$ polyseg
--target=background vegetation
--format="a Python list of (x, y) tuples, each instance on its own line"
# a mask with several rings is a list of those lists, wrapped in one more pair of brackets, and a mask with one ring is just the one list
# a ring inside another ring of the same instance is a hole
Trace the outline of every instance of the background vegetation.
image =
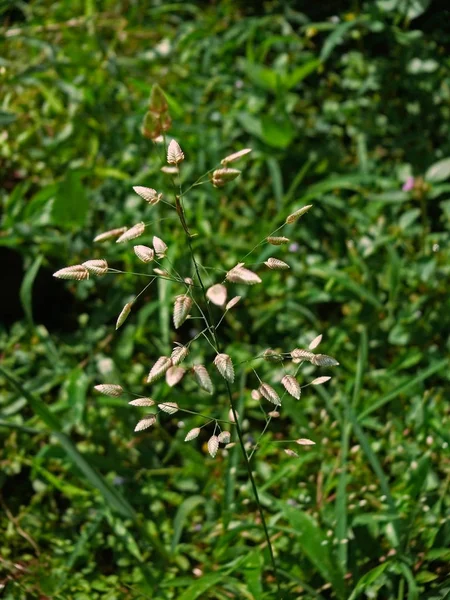
[[(296, 242), (285, 255), (293, 270), (283, 286), (278, 279), (261, 294), (252, 289), (226, 330), (234, 357), (249, 349), (305, 347), (317, 334), (324, 333), (323, 351), (340, 359), (331, 383), (286, 406), (267, 438), (311, 437), (317, 443), (294, 460), (269, 444), (259, 452), (255, 468), (277, 556), (284, 598), (366, 598), (442, 600), (450, 596), (448, 340), (450, 313), (448, 302), (450, 190), (450, 8), (437, 0), (389, 0), (342, 2), (160, 2), (35, 0), (1, 3), (2, 26), (0, 134), (2, 182), (0, 377), (1, 596), (7, 599), (49, 598), (82, 600), (132, 598), (216, 599), (277, 597), (264, 540), (238, 450), (209, 459), (201, 445), (183, 443), (186, 430), (173, 421), (141, 436), (133, 433), (137, 413), (122, 400), (95, 396), (91, 386), (112, 379), (138, 391), (152, 362), (171, 347), (170, 311), (171, 287), (163, 282), (151, 289), (116, 336), (113, 325), (122, 307), (136, 289), (136, 280), (127, 276), (65, 285), (50, 276), (60, 267), (104, 255), (91, 241), (100, 231), (141, 221), (145, 208), (131, 185), (167, 186), (157, 153), (139, 131), (152, 84), (158, 81), (169, 97), (173, 126), (170, 132), (183, 146), (190, 178), (207, 170), (229, 152), (250, 145), (254, 150), (241, 178), (222, 191), (206, 185), (197, 193), (192, 227), (209, 241), (206, 260), (231, 266), (282, 217), (305, 203), (315, 206), (295, 229)], [(246, 373), (241, 377), (239, 401), (250, 430), (261, 429), (260, 413), (249, 397)], [(156, 226), (175, 259), (185, 253), (178, 225), (169, 221)], [(135, 260), (126, 249), (114, 247), (107, 252), (116, 267), (131, 270)], [(208, 411), (209, 397), (184, 400)]]

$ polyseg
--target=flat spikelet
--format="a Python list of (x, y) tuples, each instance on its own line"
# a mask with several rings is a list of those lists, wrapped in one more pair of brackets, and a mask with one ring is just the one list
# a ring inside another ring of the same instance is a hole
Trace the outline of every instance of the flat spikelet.
[(229, 431), (223, 431), (218, 435), (218, 439), (220, 443), (227, 444), (229, 443), (231, 439), (231, 435)]
[(240, 296), (236, 296), (230, 300), (226, 305), (226, 307), (225, 307), (227, 311), (234, 307), (241, 299), (241, 297)]
[(294, 451), (290, 449), (284, 449), (284, 452), (289, 456), (295, 458), (299, 458), (299, 454)]
[(93, 260), (88, 260), (81, 264), (89, 271), (90, 275), (91, 274), (99, 276), (106, 274), (108, 270), (108, 264), (106, 260), (102, 259), (97, 259)]
[(281, 401), (279, 396), (275, 390), (268, 384), (266, 383), (262, 383), (258, 389), (258, 390), (262, 396), (272, 403), (276, 405), (281, 405)]
[(180, 364), (187, 356), (189, 352), (189, 351), (188, 347), (181, 345), (177, 345), (172, 351), (171, 356), (172, 364), (175, 366)]
[(225, 379), (231, 383), (233, 383), (235, 377), (233, 364), (231, 358), (226, 354), (219, 354), (214, 358), (214, 363), (216, 367), (219, 372)]
[(53, 274), (54, 277), (67, 280), (77, 280), (75, 281), (85, 280), (89, 279), (89, 272), (87, 268), (82, 265), (73, 265), (59, 270)]
[(219, 441), (218, 436), (214, 435), (209, 438), (207, 445), (209, 454), (214, 459), (216, 455), (219, 447)]
[(130, 241), (139, 237), (144, 233), (145, 229), (145, 222), (140, 222), (125, 231), (116, 241), (116, 243), (122, 243)]
[(166, 166), (166, 165), (162, 167), (160, 169), (163, 173), (171, 175), (179, 173), (178, 172), (178, 168), (175, 166)]
[(168, 414), (175, 414), (179, 409), (179, 407), (177, 403), (173, 402), (164, 402), (166, 403), (162, 403), (158, 404), (158, 408), (162, 411)]
[(166, 372), (165, 376), (167, 384), (171, 387), (173, 387), (179, 383), (183, 377), (185, 373), (185, 369), (181, 367), (177, 366), (171, 366)]
[(323, 376), (315, 379), (310, 383), (313, 385), (320, 385), (330, 380), (332, 378), (329, 376)]
[(135, 399), (128, 403), (132, 406), (145, 407), (149, 407), (155, 405), (155, 401), (150, 398), (145, 397), (141, 398)]
[(154, 260), (154, 250), (144, 245), (138, 245), (134, 246), (134, 251), (136, 255), (142, 262), (147, 263), (148, 263)]
[(156, 417), (153, 415), (149, 415), (143, 419), (138, 422), (136, 426), (134, 431), (136, 432), (147, 429), (148, 428), (154, 425), (156, 421)]
[(184, 442), (190, 441), (196, 438), (197, 438), (200, 433), (201, 429), (197, 427), (192, 429), (186, 434), (184, 441), (186, 441)]
[(224, 285), (220, 284), (216, 284), (207, 289), (206, 294), (207, 298), (214, 304), (218, 306), (222, 306), (226, 303), (227, 295), (227, 289)]
[(305, 438), (302, 438), (295, 440), (295, 442), (300, 445), (306, 446), (315, 445), (315, 442), (309, 439)]
[(294, 363), (299, 363), (306, 360), (311, 362), (313, 357), (314, 357), (314, 353), (307, 350), (301, 349), (295, 349), (290, 353)]
[(225, 166), (226, 165), (232, 162), (234, 162), (238, 160), (252, 151), (252, 149), (248, 148), (238, 151), (233, 153), (227, 156), (223, 159), (221, 160), (221, 164)]
[(278, 246), (286, 243), (290, 241), (289, 238), (281, 236), (279, 237), (274, 237), (270, 236), (266, 238), (266, 241), (272, 245)]
[(158, 268), (154, 268), (153, 271), (156, 274), (162, 277), (170, 278), (170, 273), (166, 270)]
[(339, 365), (339, 362), (335, 359), (329, 356), (322, 354), (316, 354), (311, 358), (310, 362), (315, 365), (318, 366), (335, 366)]
[(173, 320), (175, 329), (178, 329), (185, 321), (188, 316), (193, 303), (192, 298), (186, 295), (180, 295), (175, 299), (173, 315)]
[(288, 393), (297, 400), (300, 399), (301, 393), (301, 388), (298, 382), (294, 377), (289, 375), (285, 375), (281, 381), (282, 384)]
[(200, 388), (209, 393), (212, 394), (214, 390), (214, 387), (211, 379), (204, 365), (194, 365), (192, 368), (195, 378)]
[(157, 256), (160, 259), (164, 258), (166, 254), (168, 248), (166, 244), (159, 237), (155, 236), (153, 238), (153, 246)]
[(133, 303), (134, 302), (130, 302), (126, 304), (125, 305), (119, 315), (117, 320), (115, 329), (118, 330), (121, 326), (126, 320), (130, 314)]
[(127, 227), (121, 227), (119, 228), (113, 229), (100, 234), (95, 237), (93, 241), (96, 242), (100, 242), (121, 236), (123, 233), (127, 231)]
[(163, 195), (155, 190), (151, 188), (140, 186), (134, 186), (133, 189), (135, 192), (147, 202), (152, 205), (156, 205), (161, 199)]
[(216, 187), (223, 187), (227, 183), (235, 179), (240, 175), (241, 171), (236, 169), (231, 168), (227, 168), (223, 167), (225, 168), (218, 169), (213, 172), (211, 182)]
[(309, 210), (312, 206), (313, 205), (306, 205), (288, 216), (286, 219), (286, 224), (291, 224), (295, 222)]
[(267, 259), (264, 263), (267, 267), (273, 270), (285, 270), (290, 268), (290, 266), (286, 263), (285, 262), (275, 258), (270, 257), (272, 258)]
[(124, 390), (120, 385), (114, 384), (100, 384), (93, 387), (97, 390), (97, 391), (104, 395), (112, 397), (116, 397), (116, 398), (121, 396)]
[(282, 362), (284, 359), (283, 355), (277, 352), (270, 348), (269, 348), (264, 351), (263, 355), (263, 359), (267, 361), (267, 362), (276, 363)]
[(165, 374), (168, 369), (172, 366), (172, 361), (169, 357), (161, 356), (156, 362), (151, 369), (147, 378), (147, 383), (152, 383), (157, 380)]
[(184, 154), (182, 151), (180, 146), (176, 140), (171, 140), (168, 147), (167, 154), (167, 162), (170, 164), (177, 165), (184, 160)]
[(318, 347), (322, 339), (322, 334), (321, 334), (312, 340), (308, 347), (311, 351), (312, 350)]
[(244, 267), (244, 263), (239, 263), (227, 273), (226, 278), (229, 282), (238, 283), (249, 285), (253, 285), (262, 282), (261, 278), (256, 274)]

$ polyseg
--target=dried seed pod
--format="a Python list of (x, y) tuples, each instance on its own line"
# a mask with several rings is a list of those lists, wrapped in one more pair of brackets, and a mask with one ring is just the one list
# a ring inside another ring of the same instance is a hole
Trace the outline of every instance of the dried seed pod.
[(307, 350), (301, 349), (295, 349), (290, 353), (292, 359), (294, 363), (299, 363), (306, 360), (311, 362), (315, 354)]
[(315, 349), (320, 343), (322, 339), (322, 333), (312, 340), (308, 347), (311, 350)]
[(288, 456), (292, 457), (299, 458), (299, 454), (294, 451), (290, 449), (284, 449), (284, 451)]
[(164, 258), (166, 254), (168, 247), (159, 237), (155, 236), (153, 238), (153, 246), (155, 250), (157, 257), (160, 259)]
[(150, 398), (145, 397), (143, 398), (134, 399), (128, 403), (133, 406), (144, 407), (149, 407), (155, 405), (155, 401), (154, 400)]
[(161, 120), (160, 116), (149, 110), (145, 115), (142, 125), (141, 131), (143, 136), (149, 139), (156, 140), (161, 134), (162, 129), (161, 126)]
[(169, 357), (161, 356), (155, 363), (150, 371), (147, 379), (147, 383), (151, 383), (155, 381), (164, 375), (168, 369), (172, 366), (172, 361)]
[(166, 403), (162, 403), (158, 404), (158, 408), (162, 411), (166, 413), (171, 415), (175, 413), (179, 410), (179, 407), (177, 403), (173, 402), (164, 402)]
[(90, 274), (93, 274), (99, 276), (106, 274), (108, 270), (108, 264), (106, 260), (102, 259), (96, 259), (85, 261), (82, 265), (88, 270)]
[(168, 147), (167, 154), (167, 162), (170, 164), (177, 165), (184, 160), (184, 154), (182, 151), (180, 146), (176, 140), (171, 140)]
[(229, 355), (221, 353), (217, 355), (214, 360), (214, 363), (219, 372), (225, 379), (231, 383), (233, 383), (235, 377), (233, 364), (231, 359)]
[(311, 363), (317, 366), (335, 366), (340, 365), (338, 361), (332, 357), (322, 354), (315, 354), (311, 359)]
[(178, 329), (185, 321), (188, 316), (193, 303), (192, 298), (186, 295), (180, 295), (175, 299), (173, 315), (173, 320), (175, 329)]
[(89, 271), (82, 265), (75, 265), (66, 267), (59, 270), (53, 274), (54, 277), (67, 280), (77, 280), (75, 281), (85, 280), (89, 279)]
[(269, 384), (265, 383), (261, 383), (261, 384), (258, 389), (258, 390), (262, 396), (272, 403), (276, 405), (281, 405), (281, 401), (279, 396), (277, 393)]
[(241, 299), (241, 296), (235, 296), (227, 303), (225, 308), (227, 311), (234, 307)]
[(223, 159), (222, 158), (221, 163), (222, 165), (226, 165), (230, 163), (238, 160), (252, 151), (252, 149), (248, 148), (237, 151), (227, 156)]
[(127, 231), (127, 227), (122, 227), (114, 229), (113, 229), (100, 234), (95, 237), (93, 241), (95, 242), (99, 242), (118, 237), (122, 235), (123, 233)]
[(208, 441), (207, 448), (208, 446), (208, 451), (212, 458), (216, 456), (219, 446), (219, 440), (217, 436), (213, 435)]
[(226, 303), (227, 295), (227, 289), (224, 285), (220, 284), (216, 284), (207, 289), (206, 294), (207, 298), (214, 304), (218, 306), (222, 306)]
[(288, 393), (297, 400), (300, 399), (301, 393), (301, 388), (297, 380), (293, 376), (289, 375), (285, 375), (281, 381), (282, 384)]
[(125, 231), (116, 241), (116, 243), (123, 243), (135, 239), (143, 234), (145, 230), (145, 222), (140, 222)]
[(120, 397), (124, 390), (120, 385), (114, 384), (100, 384), (93, 387), (97, 390), (97, 391), (104, 395), (112, 397)]
[(172, 351), (171, 356), (172, 364), (175, 366), (180, 364), (187, 356), (189, 352), (189, 351), (188, 347), (181, 345), (177, 345)]
[(152, 188), (145, 187), (141, 186), (134, 186), (133, 189), (138, 195), (151, 205), (156, 205), (160, 201), (164, 194), (158, 192)]
[(200, 388), (209, 393), (212, 394), (214, 390), (214, 387), (211, 379), (204, 365), (193, 365), (192, 369), (197, 382)]
[(309, 439), (305, 438), (302, 438), (295, 440), (295, 442), (300, 445), (308, 446), (311, 445), (315, 445), (315, 442)]
[(134, 251), (136, 255), (142, 262), (147, 263), (148, 263), (154, 260), (154, 250), (151, 248), (147, 246), (143, 245), (138, 245), (134, 246)]
[(187, 433), (187, 434), (184, 440), (185, 442), (190, 441), (196, 438), (197, 438), (200, 433), (201, 429), (197, 427), (192, 429)]
[(115, 329), (118, 330), (128, 317), (131, 311), (132, 306), (134, 302), (130, 302), (126, 304), (125, 305), (120, 313), (116, 322), (116, 325)]
[(309, 210), (312, 206), (313, 205), (307, 205), (291, 214), (286, 218), (286, 222), (287, 224), (291, 224), (295, 222)]
[(162, 166), (160, 170), (164, 173), (173, 175), (178, 173), (178, 168), (173, 166)]
[(231, 437), (231, 433), (228, 431), (223, 431), (218, 435), (218, 439), (220, 443), (227, 444), (230, 442)]
[(248, 285), (253, 285), (257, 283), (261, 283), (261, 279), (258, 275), (243, 266), (246, 263), (239, 263), (227, 273), (226, 278), (229, 281), (235, 283), (240, 283)]
[(286, 263), (285, 262), (275, 258), (270, 257), (272, 258), (267, 259), (264, 263), (267, 267), (273, 270), (285, 270), (290, 268), (290, 266)]
[(290, 241), (289, 238), (281, 236), (277, 237), (270, 236), (266, 238), (266, 241), (272, 245), (278, 246), (286, 243)]
[(148, 428), (154, 425), (156, 421), (156, 417), (153, 415), (148, 415), (148, 416), (138, 422), (136, 426), (134, 431), (136, 432), (147, 429)]
[(236, 169), (230, 168), (222, 168), (216, 170), (213, 172), (211, 181), (215, 187), (223, 187), (227, 183), (235, 179), (240, 175), (241, 171)]
[(154, 268), (153, 271), (156, 274), (162, 277), (170, 277), (170, 273), (166, 270), (158, 268)]
[(332, 378), (329, 376), (323, 376), (315, 379), (310, 383), (313, 385), (320, 385), (330, 380)]
[(165, 376), (167, 384), (171, 387), (173, 387), (179, 383), (183, 377), (185, 373), (185, 369), (181, 367), (175, 366), (171, 366), (166, 372)]

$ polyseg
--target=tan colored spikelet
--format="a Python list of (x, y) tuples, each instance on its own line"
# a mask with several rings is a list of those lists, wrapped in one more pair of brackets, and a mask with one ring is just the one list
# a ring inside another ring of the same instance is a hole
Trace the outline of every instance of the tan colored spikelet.
[(122, 386), (115, 384), (101, 384), (94, 386), (94, 389), (104, 395), (112, 397), (116, 397), (116, 398), (121, 396), (124, 390), (123, 390)]
[(235, 296), (227, 303), (225, 308), (228, 311), (236, 305), (241, 300), (241, 296)]
[[(233, 423), (237, 422), (235, 420), (234, 414), (232, 408), (230, 408), (228, 414), (228, 420)], [(235, 412), (237, 419), (239, 419), (239, 415), (238, 411), (235, 411)]]
[(306, 360), (311, 362), (315, 354), (307, 350), (301, 349), (295, 349), (290, 353), (292, 359), (294, 363), (299, 363)]
[(270, 236), (266, 238), (266, 241), (272, 245), (278, 246), (286, 243), (290, 241), (289, 238), (281, 236), (277, 237)]
[(224, 285), (220, 284), (216, 284), (207, 289), (206, 295), (207, 299), (214, 304), (218, 306), (222, 306), (226, 303), (227, 295), (227, 289)]
[(322, 354), (316, 354), (311, 358), (311, 363), (317, 366), (335, 366), (340, 365), (338, 361), (332, 357)]
[(268, 384), (266, 383), (262, 383), (258, 389), (258, 390), (262, 396), (272, 403), (276, 405), (281, 405), (281, 401), (279, 396), (275, 390)]
[(168, 166), (166, 165), (162, 167), (161, 168), (160, 170), (164, 173), (172, 175), (178, 173), (178, 168), (174, 166)]
[(154, 260), (154, 250), (151, 248), (147, 246), (143, 245), (138, 245), (134, 246), (134, 251), (136, 255), (142, 262), (147, 263), (148, 263)]
[(290, 268), (290, 266), (286, 263), (285, 262), (275, 258), (270, 257), (272, 258), (267, 259), (264, 263), (267, 267), (273, 270), (285, 270)]
[(200, 388), (209, 393), (212, 394), (214, 390), (214, 387), (212, 381), (208, 372), (204, 365), (194, 365), (192, 368), (195, 378)]
[(184, 323), (188, 316), (193, 303), (192, 298), (186, 295), (180, 295), (175, 299), (173, 315), (173, 321), (175, 329), (177, 329)]
[(154, 268), (153, 271), (156, 274), (162, 277), (170, 277), (170, 273), (166, 270), (158, 268)]
[(215, 458), (216, 455), (219, 447), (219, 440), (217, 436), (213, 435), (214, 436), (211, 436), (207, 443), (208, 451), (212, 458)]
[(185, 283), (190, 286), (194, 285), (194, 283), (193, 279), (189, 277), (185, 277), (184, 280)]
[(189, 351), (188, 347), (181, 345), (177, 345), (172, 351), (171, 356), (172, 364), (175, 366), (179, 365), (187, 356), (189, 352)]
[(263, 355), (263, 359), (267, 361), (267, 362), (276, 363), (282, 362), (284, 359), (282, 354), (278, 353), (272, 349), (270, 348), (269, 348), (264, 351)]
[(96, 236), (93, 241), (95, 242), (99, 242), (118, 237), (127, 231), (127, 227), (119, 227), (121, 228), (117, 228), (107, 231)]
[(164, 375), (168, 369), (172, 366), (172, 362), (170, 358), (165, 356), (161, 356), (156, 362), (151, 369), (147, 378), (147, 383), (151, 383), (155, 381)]
[(218, 435), (218, 439), (220, 443), (227, 444), (230, 442), (231, 437), (231, 433), (228, 431), (223, 431)]
[(299, 458), (299, 454), (294, 451), (290, 449), (284, 449), (284, 451), (288, 456), (296, 458)]
[(157, 257), (160, 259), (164, 258), (168, 248), (166, 244), (159, 237), (155, 236), (153, 238), (153, 246), (155, 250)]
[(167, 100), (161, 87), (157, 84), (153, 84), (150, 95), (149, 105), (148, 109), (158, 117), (160, 117), (168, 111), (168, 105)]
[(222, 165), (226, 165), (232, 162), (234, 162), (253, 151), (252, 150), (251, 148), (246, 148), (239, 151), (237, 151), (227, 156), (223, 159), (222, 158), (221, 163)]
[(292, 375), (286, 375), (282, 378), (281, 382), (284, 387), (289, 394), (296, 399), (300, 399), (301, 393), (301, 388), (297, 380)]
[(260, 401), (261, 399), (261, 395), (259, 391), (255, 389), (254, 388), (251, 392), (251, 398), (256, 401)]
[(82, 265), (75, 265), (66, 267), (59, 270), (53, 274), (54, 277), (66, 280), (74, 280), (78, 281), (85, 280), (89, 279), (89, 271)]
[(177, 366), (172, 366), (167, 370), (165, 375), (166, 381), (169, 387), (173, 387), (179, 383), (182, 379), (185, 373), (185, 369), (181, 367)]
[(179, 407), (177, 403), (173, 402), (164, 402), (166, 403), (162, 403), (158, 404), (158, 408), (162, 411), (166, 413), (171, 415), (176, 413), (179, 409)]
[(128, 403), (132, 406), (145, 407), (149, 407), (155, 405), (155, 401), (150, 398), (145, 397), (141, 398), (135, 399)]
[(184, 160), (184, 154), (182, 151), (180, 146), (177, 141), (173, 139), (169, 144), (167, 152), (167, 162), (170, 164), (177, 165)]
[(308, 347), (310, 351), (316, 348), (317, 348), (322, 340), (322, 333), (312, 340)]
[(286, 224), (291, 224), (295, 222), (309, 210), (312, 206), (313, 205), (307, 205), (289, 215), (286, 219)]
[(145, 187), (141, 186), (134, 186), (133, 189), (138, 195), (151, 205), (155, 205), (162, 199), (163, 195), (152, 188)]
[(201, 429), (197, 427), (192, 429), (186, 434), (184, 441), (186, 441), (184, 442), (190, 441), (196, 438), (197, 438), (200, 433)]
[(261, 283), (261, 279), (258, 275), (243, 266), (246, 263), (239, 263), (227, 273), (226, 278), (229, 282), (238, 283), (249, 285), (253, 285), (257, 283)]
[(225, 379), (233, 384), (235, 375), (232, 361), (229, 355), (221, 353), (217, 355), (214, 360), (214, 364), (219, 372)]
[(116, 241), (116, 243), (122, 243), (130, 241), (139, 237), (144, 233), (145, 229), (145, 222), (140, 222), (125, 231)]
[(241, 171), (236, 169), (230, 168), (222, 168), (214, 171), (211, 180), (212, 184), (216, 187), (223, 187), (227, 183), (235, 179), (240, 175)]
[(279, 411), (275, 410), (274, 410), (267, 413), (271, 418), (279, 418), (280, 414)]
[(90, 274), (93, 274), (99, 276), (106, 274), (108, 270), (108, 264), (106, 260), (102, 259), (96, 259), (85, 261), (82, 265), (88, 270)]
[(320, 385), (329, 381), (332, 378), (329, 376), (323, 376), (315, 379), (310, 383), (313, 385)]
[(306, 446), (315, 445), (315, 442), (309, 439), (305, 438), (301, 438), (294, 441), (297, 443), (297, 444)]
[(130, 314), (133, 303), (134, 302), (130, 302), (126, 304), (125, 305), (120, 313), (116, 322), (116, 326), (115, 328), (117, 331), (126, 320)]
[(134, 431), (136, 432), (144, 430), (154, 425), (156, 421), (156, 417), (153, 415), (148, 415), (148, 416), (138, 422), (136, 426)]

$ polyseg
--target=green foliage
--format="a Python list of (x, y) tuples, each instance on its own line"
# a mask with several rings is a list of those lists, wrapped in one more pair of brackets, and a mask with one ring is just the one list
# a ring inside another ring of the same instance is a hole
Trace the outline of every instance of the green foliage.
[[(158, 205), (149, 209), (132, 191), (133, 184), (167, 188), (157, 147), (140, 134), (145, 114), (168, 109), (173, 122), (169, 134), (179, 140), (187, 157), (186, 183), (238, 148), (253, 147), (252, 159), (228, 191), (201, 185), (189, 207), (194, 230), (208, 240), (208, 262), (231, 268), (243, 254), (290, 213), (308, 203), (314, 208), (285, 234), (298, 243), (270, 250), (292, 266), (283, 287), (275, 277), (263, 296), (249, 289), (225, 330), (236, 360), (244, 360), (250, 348), (282, 350), (306, 346), (320, 332), (327, 352), (341, 361), (331, 382), (284, 404), (289, 420), (273, 421), (253, 464), (276, 554), (284, 598), (366, 598), (443, 600), (449, 594), (448, 407), (448, 305), (450, 194), (450, 83), (448, 9), (433, 1), (380, 0), (355, 3), (264, 3), (254, 9), (237, 0), (214, 4), (38, 1), (34, 3), (10, 2), (2, 10), (0, 140), (2, 183), (2, 303), (0, 397), (2, 531), (0, 577), (7, 600), (44, 596), (58, 599), (133, 598), (276, 598), (275, 584), (247, 478), (236, 448), (214, 460), (204, 457), (202, 435), (196, 446), (183, 443), (186, 430), (197, 425), (194, 417), (179, 429), (174, 422), (143, 435), (132, 434), (136, 415), (122, 399), (94, 396), (92, 386), (108, 378), (135, 390), (141, 390), (150, 366), (171, 348), (170, 303), (174, 293), (172, 282), (161, 280), (140, 298), (117, 334), (114, 330), (118, 314), (136, 291), (134, 278), (126, 276), (65, 284), (65, 296), (58, 295), (50, 273), (66, 265), (104, 257), (104, 247), (91, 245), (93, 237), (104, 230), (167, 216)], [(241, 375), (238, 410), (256, 430), (262, 421), (258, 404), (248, 399), (254, 383), (251, 372)], [(169, 245), (170, 260), (183, 260), (186, 250), (176, 220), (166, 219), (152, 230)], [(135, 271), (139, 263), (122, 245), (108, 244), (108, 259), (118, 270)], [(298, 460), (287, 456), (273, 442), (302, 437), (314, 438), (316, 446), (300, 448)], [(178, 391), (157, 387), (158, 402), (177, 401)], [(212, 398), (205, 393), (192, 400), (197, 410), (208, 410)], [(165, 91), (149, 99), (153, 82)], [(205, 263), (202, 246), (193, 239), (195, 251)], [(254, 262), (268, 259), (264, 246)], [(413, 175), (410, 190), (401, 187)]]

